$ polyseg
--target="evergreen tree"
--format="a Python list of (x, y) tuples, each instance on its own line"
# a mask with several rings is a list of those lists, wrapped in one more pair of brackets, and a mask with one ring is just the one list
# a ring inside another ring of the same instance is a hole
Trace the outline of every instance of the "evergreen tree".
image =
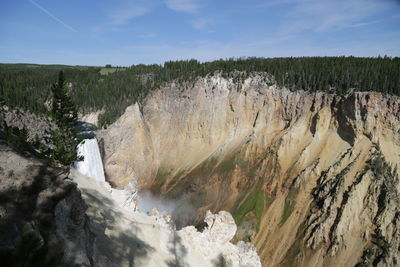
[(0, 131), (4, 130), (6, 126), (6, 124), (4, 116), (5, 110), (4, 112), (5, 101), (0, 95)]
[(79, 142), (77, 135), (77, 110), (72, 100), (67, 93), (67, 88), (65, 84), (64, 76), (62, 71), (59, 72), (58, 83), (53, 84), (51, 88), (52, 94), (52, 106), (51, 115), (57, 127), (50, 131), (49, 135), (46, 140), (49, 145), (48, 149), (45, 152), (46, 156), (54, 163), (58, 163), (64, 165), (68, 165), (75, 160), (80, 160), (77, 155), (76, 149)]
[(65, 83), (63, 71), (59, 71), (58, 83), (53, 84), (51, 90), (53, 95), (52, 108), (51, 112), (54, 119), (56, 123), (59, 128), (68, 130), (73, 131), (76, 125), (77, 119), (77, 110), (71, 98), (69, 97)]

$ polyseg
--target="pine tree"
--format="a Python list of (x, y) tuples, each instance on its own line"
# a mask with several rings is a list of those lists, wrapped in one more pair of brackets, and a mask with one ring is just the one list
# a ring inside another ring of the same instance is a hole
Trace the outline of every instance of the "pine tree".
[(5, 101), (0, 95), (0, 130), (4, 130), (6, 126), (6, 124), (4, 116), (5, 110), (4, 112)]
[(81, 159), (77, 155), (76, 149), (79, 142), (76, 129), (77, 123), (77, 110), (71, 98), (69, 97), (63, 73), (61, 70), (58, 79), (58, 83), (53, 84), (51, 89), (53, 102), (52, 105), (51, 115), (57, 127), (50, 132), (46, 141), (49, 143), (49, 147), (45, 154), (51, 159), (53, 163), (58, 163), (64, 165), (69, 165), (72, 161)]
[(72, 130), (75, 128), (77, 120), (77, 110), (71, 98), (69, 97), (65, 83), (64, 75), (62, 71), (59, 71), (58, 83), (52, 85), (51, 91), (53, 95), (52, 110), (52, 114), (58, 126), (65, 129)]

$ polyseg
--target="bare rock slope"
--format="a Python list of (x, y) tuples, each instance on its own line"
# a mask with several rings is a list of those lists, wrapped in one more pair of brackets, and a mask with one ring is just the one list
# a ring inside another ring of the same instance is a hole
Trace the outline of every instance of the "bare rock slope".
[[(95, 252), (94, 237), (89, 228), (85, 204), (77, 187), (68, 177), (68, 169), (50, 167), (44, 162), (27, 153), (20, 152), (3, 143), (0, 137), (0, 245), (2, 264), (6, 266), (20, 266), (24, 265), (41, 266), (56, 266), (61, 263), (71, 266), (93, 266)], [(4, 254), (6, 250), (10, 250), (9, 254)], [(34, 236), (34, 240), (27, 238)], [(38, 243), (33, 242), (38, 239)]]
[(305, 266), (351, 266), (358, 265), (395, 266), (400, 264), (399, 242), (400, 238), (399, 218), (400, 214), (399, 195), (400, 133), (400, 98), (369, 92), (357, 92), (342, 96), (318, 92), (292, 91), (274, 86), (264, 74), (256, 74), (244, 80), (223, 77), (217, 74), (189, 83), (169, 84), (149, 96), (143, 106), (133, 105), (111, 126), (98, 134), (104, 141), (104, 161), (107, 178), (115, 187), (127, 184), (133, 176), (138, 177), (138, 186), (172, 198), (185, 194), (195, 209), (192, 220), (200, 222), (206, 211), (230, 210), (239, 226), (237, 240), (251, 240), (256, 246), (264, 266), (288, 265)]

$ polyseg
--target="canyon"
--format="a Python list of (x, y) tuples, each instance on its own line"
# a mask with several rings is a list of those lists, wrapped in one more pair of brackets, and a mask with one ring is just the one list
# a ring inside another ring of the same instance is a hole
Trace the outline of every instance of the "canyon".
[(102, 147), (106, 178), (114, 187), (124, 187), (135, 177), (139, 188), (160, 197), (172, 200), (185, 196), (185, 201), (191, 205), (192, 211), (185, 211), (186, 218), (177, 222), (178, 228), (192, 223), (201, 228), (207, 209), (214, 213), (224, 210), (230, 211), (239, 227), (234, 241), (243, 240), (253, 242), (264, 266), (346, 266), (396, 266), (400, 262), (399, 201), (400, 125), (400, 98), (373, 92), (350, 92), (342, 96), (321, 92), (293, 91), (276, 86), (271, 77), (262, 73), (255, 73), (244, 79), (227, 78), (218, 73), (191, 82), (169, 83), (149, 95), (143, 103), (130, 106), (118, 120), (107, 128), (96, 132)]
[[(288, 89), (277, 85), (271, 75), (255, 72), (246, 76), (239, 72), (228, 75), (217, 72), (185, 82), (170, 82), (153, 91), (140, 103), (133, 103), (117, 121), (103, 129), (95, 130), (90, 123), (96, 124), (102, 111), (80, 115), (84, 122), (81, 134), (87, 139), (78, 146), (78, 154), (84, 156), (83, 161), (75, 162), (73, 167), (51, 166), (25, 151), (19, 151), (9, 147), (0, 131), (0, 201), (1, 229), (0, 242), (3, 247), (18, 248), (22, 237), (29, 234), (48, 246), (47, 256), (73, 266), (303, 266), (398, 266), (400, 259), (400, 186), (399, 182), (400, 146), (400, 97), (374, 92), (358, 92), (351, 90), (344, 95)], [(10, 125), (21, 123), (18, 113), (12, 112), (5, 116)], [(30, 127), (29, 137), (40, 132), (34, 127)]]

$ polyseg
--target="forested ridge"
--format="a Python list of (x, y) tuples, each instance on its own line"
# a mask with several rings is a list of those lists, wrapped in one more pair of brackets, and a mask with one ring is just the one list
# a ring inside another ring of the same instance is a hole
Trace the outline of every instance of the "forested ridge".
[(48, 101), (51, 97), (50, 89), (60, 70), (64, 71), (70, 95), (81, 113), (86, 113), (103, 109), (105, 111), (99, 119), (102, 126), (112, 123), (122, 114), (126, 107), (137, 101), (141, 102), (151, 90), (157, 89), (164, 84), (175, 80), (182, 81), (192, 81), (198, 77), (202, 77), (219, 71), (226, 77), (231, 77), (235, 79), (243, 79), (255, 72), (262, 72), (272, 74), (277, 84), (294, 90), (301, 89), (308, 91), (327, 91), (338, 94), (345, 94), (350, 88), (359, 91), (374, 91), (391, 94), (400, 95), (400, 58), (381, 57), (373, 58), (339, 57), (301, 57), (297, 58), (245, 58), (221, 60), (202, 63), (195, 60), (177, 61), (166, 62), (162, 65), (136, 65), (126, 68), (111, 68), (95, 67), (52, 65), (18, 64), (0, 64), (0, 96), (4, 99), (7, 106), (14, 108), (18, 107), (34, 113), (47, 113), (49, 109)]

